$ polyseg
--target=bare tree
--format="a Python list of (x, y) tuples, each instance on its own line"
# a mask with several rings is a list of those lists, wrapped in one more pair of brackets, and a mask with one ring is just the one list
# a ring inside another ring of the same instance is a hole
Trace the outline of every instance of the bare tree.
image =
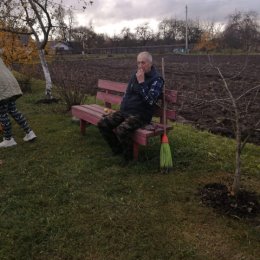
[(131, 33), (130, 28), (126, 27), (124, 27), (121, 31), (120, 36), (121, 34), (121, 39), (123, 43), (123, 46), (131, 46), (131, 44), (135, 43), (135, 40), (134, 35), (135, 34)]
[[(55, 26), (55, 15), (58, 7), (56, 3), (49, 0), (2, 0), (0, 3), (0, 11), (1, 15), (0, 19), (9, 19), (11, 27), (4, 29), (21, 34), (23, 32), (20, 28), (27, 28), (27, 33), (33, 35), (35, 39), (46, 83), (45, 94), (48, 99), (52, 99), (52, 82), (51, 77), (45, 55), (45, 48), (47, 44), (51, 30)], [(86, 8), (87, 1), (83, 1), (83, 8)], [(88, 3), (92, 4), (92, 0)], [(12, 25), (16, 24), (16, 26)]]
[(97, 46), (98, 44), (99, 38), (97, 34), (94, 31), (92, 27), (93, 26), (88, 27), (82, 26), (78, 26), (80, 27), (74, 27), (72, 30), (71, 35), (72, 39), (76, 41), (81, 42), (84, 47), (83, 49), (92, 48)]
[(72, 9), (70, 7), (67, 11), (68, 25), (68, 40), (71, 41), (72, 39), (72, 31), (74, 26), (76, 22), (75, 21), (74, 13)]
[(257, 18), (257, 13), (253, 11), (246, 12), (244, 13), (240, 11), (237, 11), (229, 16), (229, 20), (225, 29), (223, 33), (223, 41), (227, 47), (237, 49), (242, 49), (247, 52), (249, 49), (255, 48), (257, 43), (259, 40), (259, 24)]
[[(190, 43), (194, 43), (198, 42), (201, 37), (203, 33), (203, 30), (200, 25), (199, 20), (188, 20), (188, 39)], [(183, 33), (184, 35), (184, 29), (182, 26)]]
[(163, 41), (166, 43), (169, 44), (171, 43), (172, 44), (176, 42), (177, 38), (178, 31), (177, 24), (178, 23), (176, 19), (169, 19), (165, 18), (160, 22), (158, 27), (159, 31), (159, 38), (164, 40)]
[[(221, 86), (222, 86), (223, 91), (215, 91), (215, 98), (209, 101), (215, 104), (226, 111), (226, 118), (232, 122), (234, 131), (236, 144), (235, 159), (235, 172), (232, 186), (231, 190), (231, 194), (235, 195), (239, 192), (240, 188), (241, 176), (241, 155), (242, 151), (246, 144), (252, 132), (256, 130), (260, 124), (260, 117), (259, 113), (255, 113), (251, 108), (257, 105), (259, 101), (260, 93), (260, 85), (253, 86), (249, 89), (245, 89), (242, 87), (239, 95), (235, 95), (232, 90), (232, 87), (228, 83), (228, 81), (223, 74), (219, 66), (214, 65), (209, 55), (209, 60), (210, 64), (217, 72), (222, 82)], [(241, 74), (241, 72), (237, 73), (239, 74), (233, 76), (233, 78)], [(243, 70), (247, 65), (247, 61), (242, 69)]]
[[(198, 57), (197, 64), (193, 64), (194, 72), (194, 82), (190, 80), (189, 83), (178, 88), (181, 106), (178, 114), (184, 115), (185, 122), (190, 122), (201, 129), (206, 129), (211, 132), (234, 138), (235, 142), (234, 163), (234, 175), (232, 184), (230, 190), (232, 195), (237, 195), (240, 190), (242, 170), (242, 152), (248, 142), (259, 144), (260, 130), (260, 116), (259, 112), (260, 96), (260, 81), (256, 79), (253, 67), (255, 66), (254, 59), (249, 55), (239, 57), (235, 56), (228, 57), (225, 61), (223, 58), (219, 59), (219, 56), (208, 56), (208, 62), (204, 61), (205, 57)], [(207, 83), (210, 77), (210, 83)], [(188, 84), (193, 86), (189, 88)]]
[(60, 4), (58, 7), (55, 15), (57, 23), (57, 27), (53, 30), (56, 37), (56, 39), (58, 39), (62, 41), (67, 41), (68, 37), (68, 27), (65, 21), (66, 15), (66, 11), (64, 7)]
[[(186, 37), (186, 21), (172, 18), (167, 18), (162, 20), (159, 24), (159, 37), (164, 40), (165, 43), (177, 43), (184, 42)], [(194, 20), (188, 20), (188, 38), (189, 42), (193, 43), (197, 42), (200, 38), (203, 32), (202, 28), (200, 26), (199, 22)]]
[(136, 32), (136, 36), (137, 40), (139, 40), (141, 44), (141, 45), (145, 46), (153, 37), (153, 32), (151, 28), (150, 28), (148, 23), (143, 23), (145, 24), (140, 25), (135, 28)]
[(72, 40), (73, 28), (75, 27), (76, 23), (74, 15), (74, 13), (71, 7), (70, 7), (67, 9), (66, 10), (62, 4), (59, 4), (53, 16), (56, 22), (56, 24), (53, 30), (53, 35), (54, 33), (55, 38), (65, 42), (70, 41)]

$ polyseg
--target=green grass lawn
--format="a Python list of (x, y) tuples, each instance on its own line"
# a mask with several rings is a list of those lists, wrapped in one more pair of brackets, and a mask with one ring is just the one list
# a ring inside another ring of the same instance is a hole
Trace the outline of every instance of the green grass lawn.
[[(160, 173), (159, 162), (160, 139), (153, 139), (148, 147), (141, 148), (139, 161), (124, 167), (120, 166), (121, 157), (113, 157), (98, 131), (96, 127), (88, 127), (86, 136), (81, 136), (78, 124), (72, 122), (69, 114), (64, 112), (62, 104), (34, 104), (44, 95), (43, 82), (34, 81), (31, 94), (25, 94), (16, 104), (27, 118), (38, 137), (34, 143), (23, 143), (22, 138), (25, 134), (13, 123), (13, 130), (18, 146), (4, 149), (0, 151), (0, 208), (0, 259), (61, 259), (126, 260), (130, 259), (157, 260), (199, 259), (203, 260), (220, 259), (234, 260), (243, 259), (259, 259), (260, 251), (260, 219), (237, 219), (221, 215), (213, 210), (202, 205), (198, 196), (198, 189), (208, 183), (214, 182), (231, 183), (234, 170), (234, 154), (235, 144), (233, 140), (213, 135), (207, 132), (201, 132), (189, 126), (175, 124), (174, 129), (169, 135), (174, 165), (173, 173), (165, 175)], [(243, 173), (242, 182), (243, 188), (251, 191), (260, 192), (260, 147), (249, 144), (244, 148), (242, 169)]]

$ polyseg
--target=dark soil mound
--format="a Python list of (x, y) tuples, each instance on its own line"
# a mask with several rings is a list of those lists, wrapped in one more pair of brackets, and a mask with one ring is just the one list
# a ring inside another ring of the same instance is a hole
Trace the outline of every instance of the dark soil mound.
[(199, 191), (201, 198), (203, 204), (214, 208), (220, 212), (233, 217), (243, 218), (254, 217), (260, 212), (260, 207), (257, 196), (255, 193), (244, 190), (240, 190), (236, 196), (232, 196), (229, 191), (226, 185), (218, 183), (211, 183), (206, 185)]

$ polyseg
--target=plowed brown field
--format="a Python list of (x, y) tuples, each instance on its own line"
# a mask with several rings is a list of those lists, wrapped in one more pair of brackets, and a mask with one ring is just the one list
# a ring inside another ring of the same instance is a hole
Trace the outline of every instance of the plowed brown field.
[[(235, 99), (237, 99), (237, 103), (241, 118), (240, 119), (244, 136), (251, 134), (250, 141), (255, 143), (260, 144), (260, 122), (257, 127), (253, 126), (260, 120), (260, 87), (256, 88), (260, 83), (260, 55), (217, 55), (209, 57), (205, 55), (173, 55), (154, 55), (154, 64), (161, 72), (161, 58), (164, 57), (165, 61), (165, 73), (166, 83), (168, 87), (178, 90), (178, 96), (179, 100), (177, 108), (178, 112), (178, 121), (190, 123), (201, 129), (206, 129), (214, 133), (218, 133), (232, 137), (234, 136), (234, 111), (227, 92), (224, 88), (224, 83), (226, 83)], [(93, 58), (86, 60), (81, 59), (77, 60), (68, 60), (68, 57), (64, 57), (55, 62), (51, 66), (52, 76), (57, 85), (59, 80), (56, 76), (62, 74), (65, 79), (76, 82), (90, 93), (95, 93), (95, 89), (99, 78), (125, 82), (129, 80), (131, 74), (135, 71), (136, 65), (136, 59), (134, 55), (130, 57), (119, 57)], [(221, 79), (219, 72), (211, 66), (217, 66), (223, 75)]]

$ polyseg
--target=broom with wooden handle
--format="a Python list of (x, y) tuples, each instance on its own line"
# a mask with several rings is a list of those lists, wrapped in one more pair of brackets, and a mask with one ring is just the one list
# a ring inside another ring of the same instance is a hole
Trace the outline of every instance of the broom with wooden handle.
[[(164, 83), (163, 92), (163, 129), (164, 131), (161, 139), (160, 158), (160, 166), (161, 170), (163, 173), (167, 173), (171, 170), (173, 166), (171, 150), (170, 147), (166, 131), (166, 108), (165, 89), (165, 85)], [(162, 76), (165, 82), (164, 60), (164, 58), (162, 58)]]

